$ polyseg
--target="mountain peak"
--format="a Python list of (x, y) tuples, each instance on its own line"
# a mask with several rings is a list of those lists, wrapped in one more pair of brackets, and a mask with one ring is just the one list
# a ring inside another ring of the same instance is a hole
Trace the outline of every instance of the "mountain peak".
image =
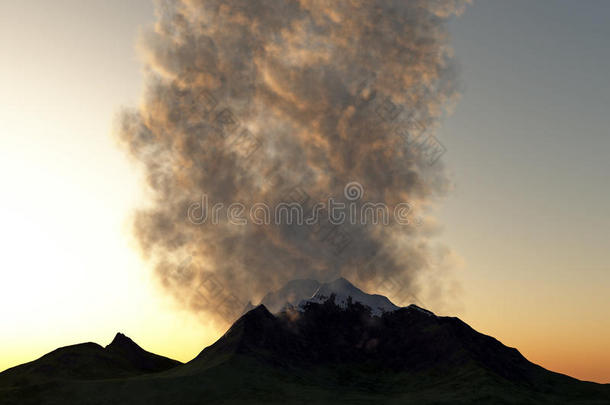
[(267, 318), (271, 316), (272, 318), (272, 315), (266, 307), (266, 306), (262, 304), (258, 304), (253, 310), (249, 311), (250, 316), (261, 316)]
[[(369, 294), (361, 290), (344, 277), (339, 277), (324, 284), (312, 279), (296, 279), (288, 282), (281, 288), (265, 295), (258, 306), (263, 305), (272, 314), (277, 314), (288, 308), (294, 308), (301, 311), (307, 303), (323, 303), (332, 298), (334, 303), (341, 307), (346, 307), (349, 299), (371, 308), (372, 315), (379, 316), (384, 313), (394, 311), (400, 308), (383, 295), (375, 294)], [(243, 310), (244, 315), (256, 307), (249, 302)], [(435, 315), (428, 311), (421, 309), (428, 314)], [(412, 309), (419, 309), (414, 305)]]
[(353, 284), (343, 277), (340, 277), (326, 284), (334, 287), (343, 288), (350, 288), (357, 289)]
[[(312, 296), (320, 286), (322, 284), (316, 280), (310, 279), (296, 279), (288, 282), (281, 288), (265, 295), (260, 304), (264, 305), (271, 313), (277, 313), (287, 306), (297, 306), (301, 300), (312, 297)], [(253, 308), (255, 306), (249, 305), (245, 308), (244, 313)]]
[(131, 339), (122, 333), (118, 332), (112, 341), (106, 348), (120, 347), (131, 348), (136, 348), (141, 349), (139, 345), (138, 345)]
[(145, 350), (123, 333), (118, 332), (110, 344), (106, 346), (105, 351), (126, 360), (132, 367), (145, 372), (153, 372), (166, 370), (180, 364), (180, 362), (151, 353)]
[(354, 302), (358, 302), (370, 308), (372, 315), (379, 316), (385, 312), (391, 312), (400, 308), (392, 303), (387, 297), (376, 294), (369, 294), (364, 292), (355, 286), (345, 278), (341, 277), (330, 282), (322, 284), (310, 298), (302, 300), (297, 307), (302, 308), (309, 303), (323, 303), (332, 298), (335, 304), (341, 307), (346, 307), (350, 299)]

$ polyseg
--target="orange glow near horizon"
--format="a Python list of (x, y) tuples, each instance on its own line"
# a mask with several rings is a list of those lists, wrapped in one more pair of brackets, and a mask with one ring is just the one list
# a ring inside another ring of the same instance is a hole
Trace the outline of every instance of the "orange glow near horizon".
[[(137, 105), (144, 84), (134, 48), (138, 27), (153, 21), (153, 12), (148, 0), (138, 0), (127, 3), (115, 0), (96, 5), (67, 0), (51, 10), (43, 0), (0, 5), (0, 48), (4, 52), (0, 69), (0, 243), (2, 254), (0, 290), (0, 371), (33, 360), (58, 347), (89, 341), (106, 346), (117, 332), (123, 332), (148, 351), (187, 362), (226, 331), (177, 307), (158, 285), (150, 265), (138, 253), (130, 230), (132, 212), (148, 202), (143, 176), (117, 146), (113, 137), (114, 118), (122, 105)], [(570, 225), (549, 218), (549, 229), (527, 228), (532, 240), (522, 240), (500, 202), (505, 196), (489, 195), (485, 209), (493, 206), (505, 233), (496, 232), (483, 215), (456, 220), (458, 209), (442, 215), (453, 218), (439, 237), (463, 256), (465, 265), (453, 274), (462, 291), (439, 305), (430, 286), (429, 309), (440, 315), (457, 316), (473, 328), (519, 350), (527, 359), (548, 369), (584, 380), (610, 384), (610, 303), (609, 297), (610, 271), (607, 266), (608, 218), (599, 219), (599, 225), (589, 231), (578, 228), (571, 240), (556, 229)], [(590, 210), (591, 217), (607, 208), (607, 179), (587, 185), (584, 173), (569, 192), (563, 192), (574, 212), (557, 211), (577, 226)], [(527, 182), (502, 178), (509, 170), (493, 159), (483, 160), (506, 187), (522, 186), (521, 193), (536, 197), (542, 192)], [(472, 204), (491, 185), (475, 178), (476, 190), (449, 198), (447, 204)], [(526, 229), (529, 219), (544, 217), (547, 200), (521, 214), (519, 226)], [(486, 136), (485, 129), (474, 126), (455, 130), (456, 139), (465, 133)], [(471, 162), (472, 151), (453, 149), (450, 159)], [(495, 139), (497, 150), (502, 151), (504, 140)]]

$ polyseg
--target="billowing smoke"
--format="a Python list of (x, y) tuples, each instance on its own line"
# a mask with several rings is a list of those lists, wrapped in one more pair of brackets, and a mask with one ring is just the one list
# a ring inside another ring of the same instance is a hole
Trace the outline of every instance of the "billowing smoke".
[[(119, 136), (131, 155), (143, 164), (153, 200), (135, 215), (134, 228), (144, 254), (152, 261), (164, 287), (187, 307), (228, 320), (239, 313), (248, 299), (257, 302), (262, 295), (295, 278), (312, 278), (324, 281), (343, 275), (366, 290), (384, 292), (400, 304), (416, 292), (415, 277), (433, 266), (445, 250), (430, 247), (436, 228), (425, 216), (426, 209), (446, 193), (449, 184), (439, 157), (445, 149), (433, 135), (445, 106), (455, 98), (454, 68), (445, 22), (464, 7), (460, 0), (175, 0), (158, 3), (156, 26), (141, 41), (147, 65), (147, 92), (139, 109), (122, 113)], [(347, 219), (331, 222), (323, 209), (315, 223), (277, 222), (276, 206), (298, 203), (307, 218), (317, 204), (329, 199), (345, 204)], [(382, 205), (390, 216), (387, 222), (380, 213), (376, 224), (371, 220)], [(349, 221), (350, 213), (370, 219), (366, 224)], [(214, 204), (225, 204), (213, 211)]]

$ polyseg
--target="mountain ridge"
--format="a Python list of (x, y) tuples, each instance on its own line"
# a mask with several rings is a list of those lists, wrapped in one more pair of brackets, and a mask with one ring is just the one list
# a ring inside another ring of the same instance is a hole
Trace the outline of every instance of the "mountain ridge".
[[(120, 369), (112, 375), (79, 376), (61, 375), (53, 380), (11, 380), (9, 372), (0, 373), (0, 404), (135, 404), (198, 404), (202, 400), (212, 403), (241, 404), (308, 403), (357, 404), (361, 403), (474, 404), (610, 404), (610, 386), (585, 382), (547, 370), (529, 361), (515, 348), (507, 347), (496, 339), (478, 332), (456, 317), (437, 316), (415, 304), (375, 314), (374, 309), (357, 299), (336, 297), (346, 292), (342, 288), (321, 290), (322, 282), (316, 290), (325, 293), (312, 300), (307, 300), (297, 307), (288, 306), (274, 314), (262, 303), (239, 318), (216, 342), (205, 348), (191, 361), (153, 372), (138, 359), (145, 351), (120, 332), (106, 348), (90, 343), (61, 348), (42, 357), (67, 349), (89, 353), (95, 361), (99, 352), (136, 366), (138, 373), (125, 373)], [(283, 292), (300, 291), (294, 284)], [(338, 282), (353, 291), (346, 280)], [(83, 363), (90, 365), (91, 358)]]
[(130, 339), (121, 333), (117, 333), (111, 343), (105, 347), (93, 342), (79, 343), (58, 348), (32, 361), (7, 369), (0, 373), (0, 388), (58, 380), (91, 380), (120, 377), (125, 377), (154, 372), (164, 371), (183, 363), (178, 361), (146, 351)]

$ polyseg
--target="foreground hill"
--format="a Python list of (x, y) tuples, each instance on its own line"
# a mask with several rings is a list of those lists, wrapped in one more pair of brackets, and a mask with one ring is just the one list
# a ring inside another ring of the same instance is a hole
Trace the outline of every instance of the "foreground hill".
[(2, 399), (2, 393), (22, 387), (26, 387), (47, 385), (52, 386), (57, 385), (64, 381), (76, 381), (99, 380), (126, 377), (168, 370), (183, 363), (145, 351), (129, 338), (119, 332), (110, 344), (105, 348), (95, 343), (83, 343), (60, 348), (53, 351), (34, 361), (17, 366), (0, 373), (0, 403)]
[[(338, 299), (332, 291), (326, 301), (309, 300), (294, 308), (287, 308), (274, 315), (262, 304), (243, 315), (217, 342), (205, 349), (193, 361), (174, 367), (151, 367), (121, 350), (99, 349), (112, 355), (112, 359), (122, 359), (139, 371), (129, 370), (97, 357), (101, 352), (93, 346), (86, 346), (90, 353), (81, 352), (80, 361), (66, 368), (54, 361), (53, 379), (35, 377), (17, 382), (13, 376), (15, 368), (0, 374), (0, 404), (309, 404), (610, 404), (610, 386), (584, 382), (546, 370), (528, 361), (515, 349), (506, 347), (494, 338), (479, 333), (457, 318), (437, 316), (413, 305), (373, 315), (373, 309), (351, 299)], [(94, 364), (95, 373), (83, 370), (90, 364)]]

